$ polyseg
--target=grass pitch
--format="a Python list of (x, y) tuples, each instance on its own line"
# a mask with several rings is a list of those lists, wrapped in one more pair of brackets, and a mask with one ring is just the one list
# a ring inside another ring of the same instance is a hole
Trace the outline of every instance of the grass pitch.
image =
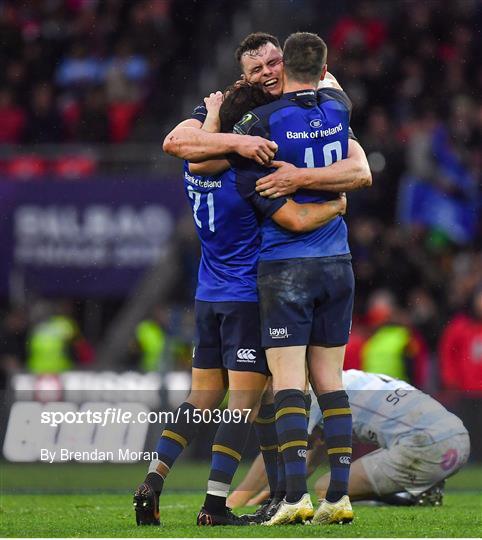
[(482, 530), (482, 468), (467, 468), (448, 481), (444, 505), (439, 508), (404, 508), (355, 506), (356, 519), (351, 525), (322, 527), (297, 525), (270, 528), (261, 526), (200, 528), (195, 525), (195, 518), (203, 500), (203, 485), (207, 476), (207, 465), (180, 464), (173, 472), (161, 501), (162, 527), (136, 527), (132, 507), (132, 490), (144, 475), (145, 467), (137, 465), (52, 465), (48, 466), (35, 464), (24, 466), (0, 464), (0, 535), (6, 537), (241, 537), (479, 537)]

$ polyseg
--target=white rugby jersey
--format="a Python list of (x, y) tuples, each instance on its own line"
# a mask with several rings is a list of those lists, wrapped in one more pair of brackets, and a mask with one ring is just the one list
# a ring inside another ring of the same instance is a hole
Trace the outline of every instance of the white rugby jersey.
[[(407, 383), (390, 377), (356, 370), (343, 371), (343, 383), (349, 398), (353, 419), (353, 432), (360, 441), (373, 443), (383, 448), (387, 448), (401, 442), (413, 446), (425, 446), (448, 438), (456, 434), (468, 433), (466, 429), (459, 418), (445, 409), (439, 402)], [(313, 395), (308, 432), (311, 433), (317, 424), (323, 425), (322, 416), (316, 399)]]

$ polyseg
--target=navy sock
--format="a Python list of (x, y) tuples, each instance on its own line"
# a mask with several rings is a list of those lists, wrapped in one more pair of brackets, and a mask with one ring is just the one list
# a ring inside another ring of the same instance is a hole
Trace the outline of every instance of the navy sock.
[(213, 442), (212, 453), (211, 469), (208, 482), (207, 493), (204, 506), (208, 512), (216, 514), (224, 511), (226, 504), (226, 499), (228, 495), (234, 475), (237, 469), (251, 429), (251, 423), (242, 418), (240, 422), (223, 422), (220, 423)]
[[(161, 493), (165, 479), (171, 468), (176, 460), (183, 451), (197, 435), (200, 425), (189, 421), (192, 416), (192, 412), (195, 408), (191, 403), (183, 402), (173, 415), (179, 421), (167, 423), (161, 435), (156, 450), (158, 455), (158, 459), (152, 461), (145, 482), (151, 486), (158, 495)], [(190, 414), (184, 414), (188, 410)]]
[(306, 475), (307, 426), (306, 421), (306, 405), (303, 392), (295, 389), (288, 389), (277, 392), (275, 396), (276, 416), (276, 426), (281, 454), (285, 465), (286, 483), (286, 501), (291, 502), (296, 502), (307, 492)]
[(280, 500), (284, 498), (286, 494), (286, 478), (285, 467), (282, 454), (278, 446), (277, 465), (277, 484), (275, 494), (275, 498)]
[(348, 486), (352, 449), (352, 417), (347, 394), (343, 389), (339, 391), (331, 392), (318, 396), (318, 402), (323, 415), (323, 422), (324, 438), (328, 454), (331, 474), (330, 481), (326, 496), (326, 500), (330, 502), (335, 502), (348, 493)]
[(304, 396), (306, 412), (306, 418), (307, 428), (308, 428), (310, 413), (312, 401), (312, 397), (310, 393), (305, 393)]
[(259, 412), (254, 424), (254, 427), (259, 440), (260, 448), (263, 458), (270, 490), (270, 497), (274, 496), (277, 486), (277, 473), (278, 443), (275, 422), (275, 408), (273, 403), (269, 404), (263, 404), (260, 408)]

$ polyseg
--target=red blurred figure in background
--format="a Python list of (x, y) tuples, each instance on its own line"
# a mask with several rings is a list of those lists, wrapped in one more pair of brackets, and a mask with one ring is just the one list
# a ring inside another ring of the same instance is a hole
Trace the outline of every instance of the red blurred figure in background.
[(444, 331), (440, 341), (439, 356), (442, 388), (452, 391), (449, 400), (455, 399), (453, 406), (459, 414), (463, 415), (465, 425), (471, 435), (472, 449), (472, 454), (478, 456), (482, 450), (482, 432), (480, 418), (481, 413), (482, 381), (482, 283), (476, 289), (469, 308), (466, 313), (459, 313), (450, 321)]
[(364, 1), (356, 5), (354, 15), (347, 15), (341, 18), (337, 23), (331, 35), (331, 45), (337, 49), (341, 49), (345, 47), (356, 49), (357, 48), (367, 49), (372, 52), (377, 51), (384, 42), (387, 34), (386, 26), (382, 18), (378, 17), (372, 3)]
[(0, 126), (0, 143), (5, 144), (17, 144), (21, 139), (25, 124), (25, 113), (22, 108), (16, 105), (11, 91), (7, 88), (2, 88), (0, 91), (0, 116), (2, 120)]
[(474, 295), (469, 311), (465, 313), (459, 313), (449, 322), (444, 331), (440, 343), (440, 354), (441, 382), (445, 389), (465, 391), (482, 391), (482, 285), (480, 285)]

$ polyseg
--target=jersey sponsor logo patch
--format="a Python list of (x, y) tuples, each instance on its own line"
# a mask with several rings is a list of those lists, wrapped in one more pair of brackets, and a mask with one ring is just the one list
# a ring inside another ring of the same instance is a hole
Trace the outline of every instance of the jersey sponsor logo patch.
[(302, 458), (306, 458), (307, 453), (306, 449), (298, 449), (297, 453), (298, 457)]
[(254, 363), (256, 362), (256, 350), (254, 349), (238, 349), (237, 354), (237, 362), (241, 362)]
[(222, 180), (213, 180), (208, 177), (198, 176), (194, 176), (185, 171), (184, 176), (185, 180), (191, 184), (197, 187), (210, 189), (213, 188), (222, 188)]
[(321, 119), (315, 119), (311, 121), (310, 122), (310, 126), (313, 128), (320, 128), (322, 124), (322, 123)]
[(342, 464), (346, 465), (350, 465), (351, 461), (351, 460), (350, 456), (340, 456), (339, 458), (339, 462)]
[(255, 113), (249, 112), (243, 116), (243, 118), (234, 126), (233, 130), (235, 133), (242, 134), (248, 134), (254, 125), (260, 121), (259, 117)]
[(269, 328), (269, 332), (272, 339), (284, 339), (288, 338), (291, 334), (288, 333), (288, 329), (289, 328), (286, 327), (282, 328)]
[[(312, 132), (304, 131), (286, 131), (286, 139), (317, 139), (329, 136), (334, 135), (343, 131), (343, 126), (341, 122), (337, 125), (329, 128), (323, 129), (316, 129), (316, 131), (310, 131)], [(315, 119), (310, 122), (310, 127), (317, 128), (321, 126), (321, 120)], [(312, 123), (320, 121), (320, 126), (314, 126)]]

